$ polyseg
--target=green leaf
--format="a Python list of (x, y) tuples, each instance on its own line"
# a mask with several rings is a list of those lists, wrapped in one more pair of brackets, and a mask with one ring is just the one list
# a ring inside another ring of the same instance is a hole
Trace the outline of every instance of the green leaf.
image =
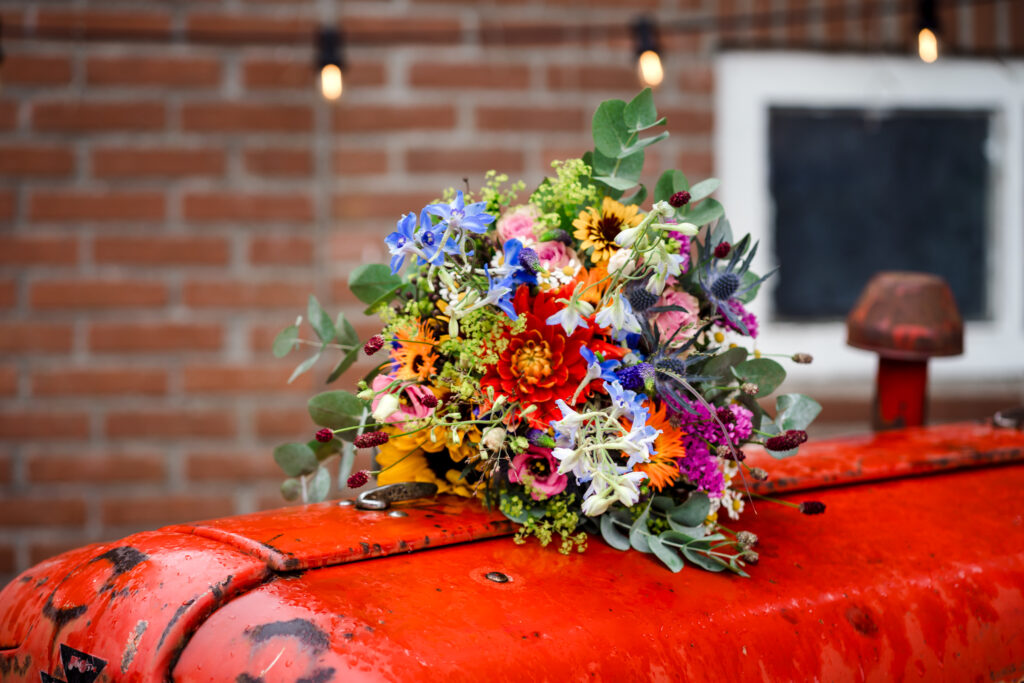
[[(522, 511), (517, 515), (511, 515), (504, 510), (502, 505), (499, 508), (505, 516), (505, 517), (514, 522), (521, 525), (526, 523), (529, 519), (539, 519), (545, 515), (545, 508), (529, 507), (524, 507)], [(502, 501), (506, 500), (507, 495), (502, 492), (501, 497)]]
[(696, 538), (687, 534), (673, 530), (665, 530), (659, 536), (663, 543), (671, 543), (681, 547), (696, 540)]
[(613, 519), (617, 518), (627, 523), (631, 521), (626, 513), (620, 510), (610, 510), (600, 516), (600, 528), (602, 536), (606, 543), (616, 549), (624, 551), (629, 550), (631, 546), (629, 538), (623, 533)]
[(685, 220), (699, 227), (705, 225), (718, 218), (724, 215), (724, 209), (718, 201), (709, 198), (704, 200), (697, 206), (686, 213)]
[(716, 245), (724, 241), (732, 244), (734, 241), (730, 223), (727, 218), (722, 218), (715, 225), (711, 232), (710, 245)]
[(282, 497), (288, 501), (295, 501), (299, 499), (301, 495), (301, 482), (295, 478), (289, 478), (282, 482), (280, 489)]
[(640, 139), (629, 145), (620, 152), (620, 158), (633, 154), (646, 148), (668, 137), (670, 133), (664, 132), (652, 137)]
[(392, 274), (389, 266), (382, 264), (363, 264), (351, 272), (349, 279), (349, 286), (354, 295), (365, 304), (372, 304), (389, 292), (395, 289), (403, 283), (399, 276)]
[(669, 519), (681, 525), (689, 527), (699, 527), (704, 524), (710, 509), (710, 500), (706, 493), (696, 491), (691, 493), (686, 502), (679, 506), (669, 514)]
[(669, 532), (663, 532), (663, 534), (658, 536), (653, 536), (648, 539), (650, 549), (657, 558), (670, 569), (673, 573), (677, 573), (683, 569), (684, 563), (676, 549), (665, 544), (662, 535)]
[(397, 293), (405, 287), (405, 283), (401, 283), (381, 294), (378, 298), (368, 305), (364, 311), (364, 315), (372, 315), (376, 313), (385, 306), (390, 303)]
[(360, 341), (357, 333), (354, 327), (343, 312), (339, 312), (334, 326), (336, 331), (336, 339), (339, 344), (350, 347), (358, 347)]
[(630, 136), (623, 119), (626, 103), (621, 100), (614, 99), (602, 102), (596, 110), (592, 120), (592, 132), (596, 150), (608, 157), (618, 158), (622, 149), (626, 147)]
[[(321, 393), (311, 398), (307, 405), (310, 416), (316, 424), (336, 430), (356, 426), (368, 404), (347, 391), (336, 390)], [(352, 441), (354, 430), (338, 433), (337, 437)]]
[(630, 205), (630, 204), (639, 206), (643, 203), (647, 196), (647, 190), (644, 185), (640, 185), (638, 190), (632, 195), (630, 197), (621, 199), (622, 204)]
[(760, 278), (757, 274), (748, 270), (743, 275), (741, 281), (741, 289), (749, 287), (742, 295), (737, 297), (742, 303), (749, 303), (755, 299), (760, 288), (760, 284), (752, 285)]
[(321, 346), (320, 350), (297, 366), (288, 380), (289, 384), (298, 377), (308, 371), (316, 362), (319, 358), (325, 346)]
[(623, 109), (623, 118), (627, 128), (634, 133), (653, 126), (657, 121), (657, 113), (651, 88), (645, 88), (632, 99)]
[(329, 473), (326, 467), (319, 467), (309, 483), (308, 490), (309, 503), (315, 503), (320, 502), (326, 499), (329, 493), (331, 478)]
[(648, 542), (650, 535), (647, 525), (651, 503), (648, 503), (639, 517), (634, 522), (630, 528), (629, 535), (630, 545), (636, 550), (643, 553), (650, 553), (651, 551)]
[(785, 379), (786, 373), (783, 367), (773, 360), (765, 358), (755, 358), (743, 362), (732, 368), (733, 374), (742, 382), (749, 382), (758, 386), (758, 392), (753, 397), (758, 398), (770, 395)]
[(720, 379), (732, 377), (730, 370), (735, 366), (741, 363), (745, 360), (748, 353), (746, 349), (742, 347), (735, 347), (711, 358), (705, 363), (701, 371), (702, 374)]
[(652, 497), (652, 507), (656, 510), (666, 514), (675, 508), (675, 503), (672, 498), (668, 496), (661, 495)]
[(286, 443), (275, 448), (273, 455), (275, 461), (289, 477), (295, 477), (313, 472), (317, 467), (318, 463), (315, 453), (304, 443)]
[(815, 400), (803, 394), (793, 393), (778, 396), (776, 400), (776, 422), (782, 431), (789, 430), (805, 430), (821, 412), (822, 406)]
[(721, 181), (716, 178), (709, 178), (697, 183), (690, 188), (691, 197), (690, 202), (695, 203), (711, 195), (720, 185)]
[(331, 383), (338, 379), (348, 368), (352, 366), (357, 359), (360, 350), (360, 346), (355, 346), (347, 352), (335, 367), (327, 378), (326, 383)]
[(673, 194), (680, 191), (688, 190), (689, 186), (688, 182), (684, 174), (677, 170), (666, 170), (659, 178), (655, 186), (654, 201), (668, 201)]
[(594, 180), (604, 184), (611, 188), (620, 192), (623, 192), (632, 188), (637, 184), (635, 180), (631, 180), (614, 176), (595, 176)]
[(336, 335), (336, 330), (329, 316), (321, 306), (315, 296), (310, 295), (307, 310), (307, 316), (310, 323), (320, 340), (325, 343), (331, 343), (334, 339)]
[(306, 444), (315, 454), (320, 463), (341, 451), (339, 439), (335, 438), (325, 444), (314, 439), (309, 441)]
[(272, 347), (272, 353), (277, 358), (283, 358), (289, 354), (292, 349), (296, 346), (295, 342), (297, 341), (299, 332), (298, 326), (293, 324), (285, 328), (275, 337)]
[(712, 572), (720, 572), (727, 568), (727, 565), (719, 559), (709, 556), (701, 552), (692, 544), (684, 547), (682, 551), (686, 559), (706, 570)]

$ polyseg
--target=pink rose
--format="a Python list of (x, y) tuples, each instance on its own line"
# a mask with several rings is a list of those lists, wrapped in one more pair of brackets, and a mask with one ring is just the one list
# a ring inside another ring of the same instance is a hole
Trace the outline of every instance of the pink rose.
[[(400, 386), (396, 395), (399, 399), (400, 405), (399, 409), (386, 418), (384, 422), (394, 424), (401, 429), (406, 429), (404, 422), (421, 420), (429, 416), (433, 410), (423, 404), (423, 398), (427, 395), (432, 393), (428, 388), (411, 383), (405, 383)], [(381, 401), (384, 394), (382, 392), (396, 379), (390, 376), (379, 375), (373, 379), (371, 387), (378, 394), (372, 401), (371, 410), (375, 410)]]
[(510, 481), (514, 483), (524, 483), (529, 482), (531, 489), (531, 496), (536, 500), (540, 500), (545, 496), (554, 496), (565, 490), (568, 476), (556, 473), (559, 463), (551, 454), (551, 449), (538, 446), (531, 445), (528, 450), (516, 456), (512, 461), (508, 476)]
[(496, 228), (497, 234), (502, 244), (511, 239), (517, 239), (526, 244), (536, 241), (534, 227), (539, 216), (539, 211), (534, 205), (521, 205), (505, 213), (497, 222)]
[[(653, 317), (653, 322), (658, 328), (662, 339), (666, 340), (674, 335), (673, 344), (680, 344), (685, 342), (696, 332), (699, 319), (699, 302), (695, 297), (688, 293), (676, 290), (666, 289), (655, 306), (679, 306), (687, 311), (669, 311), (660, 313)], [(679, 329), (678, 335), (674, 333)]]
[(541, 263), (546, 269), (551, 270), (560, 269), (570, 264), (571, 259), (575, 256), (574, 252), (562, 243), (557, 241), (549, 241), (536, 244), (532, 247), (537, 254)]

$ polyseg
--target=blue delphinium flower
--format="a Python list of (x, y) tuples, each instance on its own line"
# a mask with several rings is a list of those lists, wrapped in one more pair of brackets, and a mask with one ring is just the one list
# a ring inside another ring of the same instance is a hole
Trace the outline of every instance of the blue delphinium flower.
[(391, 255), (390, 265), (393, 274), (397, 274), (404, 264), (406, 257), (411, 256), (419, 256), (421, 252), (416, 243), (414, 233), (416, 225), (416, 216), (412, 213), (407, 213), (398, 220), (395, 231), (391, 233), (384, 239)]
[(495, 305), (509, 316), (512, 321), (518, 321), (518, 315), (512, 301), (512, 294), (515, 290), (514, 283), (507, 277), (501, 279), (496, 281), (493, 279), (486, 264), (484, 268), (488, 283), (488, 291), (480, 305), (491, 304)]
[(536, 271), (530, 268), (522, 260), (523, 254), (531, 250), (524, 249), (522, 243), (517, 239), (508, 239), (503, 246), (503, 264), (495, 268), (495, 273), (504, 279), (507, 279), (515, 285), (522, 284), (537, 285)]
[(465, 231), (480, 234), (485, 233), (489, 224), (495, 221), (495, 217), (486, 212), (486, 202), (481, 202), (465, 205), (462, 191), (458, 191), (454, 200), (449, 204), (440, 203), (429, 205), (423, 209), (428, 213), (441, 219), (438, 225), (442, 226), (456, 241), (461, 241)]
[(647, 410), (641, 405), (646, 396), (624, 388), (618, 381), (605, 381), (604, 386), (609, 396), (612, 400), (615, 416), (624, 415), (634, 422), (644, 424), (647, 418)]
[(584, 346), (581, 346), (580, 351), (581, 356), (587, 361), (588, 365), (587, 373), (582, 383), (586, 384), (595, 379), (599, 378), (608, 381), (616, 381), (616, 376), (615, 369), (620, 365), (620, 361), (614, 359), (605, 361), (601, 361), (591, 350)]

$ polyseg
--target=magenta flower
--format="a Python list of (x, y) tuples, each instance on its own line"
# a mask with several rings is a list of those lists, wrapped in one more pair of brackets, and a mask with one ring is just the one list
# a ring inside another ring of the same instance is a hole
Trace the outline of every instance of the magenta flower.
[(531, 496), (536, 500), (556, 495), (565, 490), (568, 480), (567, 475), (557, 473), (558, 463), (552, 455), (552, 449), (531, 445), (528, 450), (513, 458), (509, 472), (509, 480), (514, 483), (529, 483), (531, 489)]
[[(408, 421), (416, 421), (428, 417), (433, 409), (425, 404), (431, 402), (425, 397), (434, 395), (428, 388), (411, 383), (403, 383), (396, 394), (399, 399), (399, 408), (384, 419), (384, 422), (394, 424), (400, 429), (407, 429), (404, 423)], [(376, 392), (382, 392), (396, 379), (389, 376), (379, 375), (373, 379), (371, 387)], [(373, 399), (371, 409), (375, 411), (383, 398), (385, 393), (380, 393)]]

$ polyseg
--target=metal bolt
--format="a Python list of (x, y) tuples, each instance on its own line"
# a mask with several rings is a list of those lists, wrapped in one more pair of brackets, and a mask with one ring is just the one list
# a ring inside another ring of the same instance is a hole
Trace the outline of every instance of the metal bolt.
[(498, 583), (506, 583), (510, 581), (510, 577), (505, 574), (495, 571), (493, 571), (486, 574), (485, 578), (491, 581)]
[(354, 501), (350, 500), (343, 500), (338, 503), (339, 506), (344, 507), (349, 507), (354, 505)]
[(387, 513), (389, 517), (397, 518), (406, 517), (408, 516), (408, 513), (400, 510), (393, 510)]

